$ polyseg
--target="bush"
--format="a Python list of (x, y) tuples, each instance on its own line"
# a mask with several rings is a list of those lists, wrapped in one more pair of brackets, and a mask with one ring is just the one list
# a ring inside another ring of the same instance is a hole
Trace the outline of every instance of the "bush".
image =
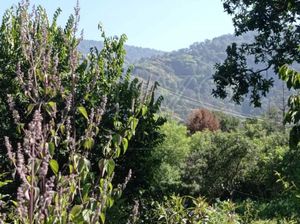
[(192, 224), (204, 223), (211, 224), (232, 224), (236, 223), (255, 224), (295, 224), (300, 222), (296, 217), (280, 217), (275, 214), (271, 217), (261, 217), (259, 214), (263, 206), (254, 201), (246, 200), (241, 204), (235, 203), (229, 200), (222, 201), (218, 200), (214, 203), (210, 204), (203, 197), (177, 196), (174, 195), (169, 197), (165, 197), (163, 201), (159, 202), (158, 201), (154, 202), (155, 207), (148, 211), (149, 216), (153, 218), (147, 223), (156, 223), (183, 224), (187, 223)]
[[(124, 46), (126, 36), (107, 38), (100, 27), (105, 46), (101, 49), (92, 48), (88, 56), (84, 59), (77, 50), (79, 42), (77, 32), (79, 17), (79, 8), (75, 7), (75, 13), (70, 17), (64, 30), (56, 24), (60, 11), (56, 11), (52, 24), (48, 19), (45, 10), (39, 6), (29, 13), (29, 1), (23, 1), (16, 9), (12, 8), (6, 12), (2, 21), (0, 36), (0, 82), (1, 90), (0, 99), (1, 119), (6, 121), (0, 124), (1, 136), (5, 141), (8, 159), (2, 160), (6, 153), (1, 151), (1, 170), (6, 169), (12, 173), (16, 173), (14, 185), (18, 189), (10, 188), (11, 198), (14, 202), (9, 204), (0, 202), (0, 218), (6, 217), (7, 222), (28, 223), (105, 223), (106, 212), (121, 195), (131, 176), (131, 172), (123, 174), (124, 180), (116, 186), (112, 181), (115, 173), (116, 159), (125, 154), (132, 139), (135, 134), (140, 120), (145, 119), (149, 111), (148, 106), (153, 107), (155, 87), (145, 90), (146, 94), (142, 92), (141, 83), (136, 79), (130, 81), (130, 69), (125, 75), (123, 70), (125, 53)], [(147, 124), (150, 129), (153, 120), (148, 118)], [(1, 189), (0, 200), (6, 199)], [(9, 170), (9, 164), (15, 168), (15, 172)], [(0, 185), (7, 184), (11, 183), (1, 180)], [(148, 116), (153, 117), (153, 112)], [(7, 207), (2, 209), (3, 204)]]
[[(277, 178), (274, 172), (284, 170), (284, 160), (285, 156), (288, 151), (288, 136), (281, 133), (276, 133), (268, 134), (262, 130), (256, 130), (249, 124), (247, 124), (247, 130), (242, 129), (235, 132), (200, 132), (191, 136), (191, 152), (188, 157), (183, 174), (183, 182), (189, 193), (201, 194), (211, 199), (215, 197), (240, 197), (242, 198), (251, 196), (256, 197), (270, 198), (279, 193), (283, 189), (280, 185), (276, 184)], [(251, 129), (251, 134), (244, 134), (249, 132)]]
[(225, 132), (237, 131), (239, 128), (241, 123), (240, 119), (233, 116), (228, 115), (221, 112), (213, 112), (219, 121), (220, 125), (220, 129)]
[(198, 131), (202, 131), (206, 129), (210, 130), (211, 131), (215, 131), (219, 129), (220, 127), (219, 121), (213, 113), (206, 109), (196, 109), (195, 111), (194, 109), (188, 117), (187, 127), (188, 129), (192, 134)]
[(199, 197), (195, 198), (188, 196), (181, 197), (172, 195), (174, 196), (167, 198), (162, 203), (156, 202), (156, 208), (154, 211), (154, 215), (155, 219), (152, 223), (182, 224), (189, 223), (194, 224), (198, 223), (221, 224), (236, 224), (240, 223), (240, 218), (235, 212), (235, 206), (232, 202), (228, 201), (219, 202), (213, 205), (209, 205), (204, 198)]
[(205, 132), (201, 132), (194, 134), (191, 138), (191, 152), (188, 157), (184, 171), (183, 178), (184, 183), (188, 189), (188, 192), (192, 192), (194, 194), (200, 194), (211, 198), (224, 196), (224, 194), (231, 195), (236, 188), (245, 177), (246, 174), (255, 167), (256, 163), (255, 158), (255, 145), (251, 142), (240, 133), (228, 133), (218, 132), (212, 133), (207, 131)]
[[(266, 201), (252, 200), (248, 199), (241, 202), (237, 203), (237, 207), (236, 211), (240, 216), (242, 220), (242, 223), (246, 223), (261, 224), (265, 223), (268, 224), (275, 224), (279, 223), (286, 224), (293, 224), (299, 223), (299, 216), (297, 211), (299, 211), (299, 206), (294, 202), (281, 198), (275, 198), (274, 200)], [(284, 210), (285, 214), (281, 212)], [(298, 203), (299, 205), (299, 200)]]
[(179, 124), (175, 121), (169, 121), (161, 127), (161, 134), (165, 135), (165, 140), (154, 149), (151, 154), (151, 157), (147, 166), (151, 167), (150, 186), (156, 189), (166, 191), (173, 191), (181, 186), (181, 172), (185, 162), (190, 150), (189, 146), (190, 140), (187, 134), (187, 130), (185, 126)]

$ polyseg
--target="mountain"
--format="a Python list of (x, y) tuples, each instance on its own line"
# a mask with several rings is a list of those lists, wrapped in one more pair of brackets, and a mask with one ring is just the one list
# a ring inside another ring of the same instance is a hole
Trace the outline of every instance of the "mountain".
[[(209, 40), (192, 44), (189, 48), (182, 49), (168, 53), (155, 55), (149, 58), (143, 58), (135, 63), (135, 67), (133, 72), (134, 76), (138, 77), (146, 81), (149, 80), (152, 82), (156, 81), (160, 84), (159, 93), (164, 96), (164, 101), (163, 105), (164, 109), (171, 112), (176, 116), (183, 120), (187, 118), (188, 113), (195, 108), (204, 107), (213, 110), (222, 111), (229, 114), (244, 117), (250, 117), (262, 114), (274, 107), (284, 107), (281, 102), (285, 102), (287, 91), (282, 83), (272, 71), (268, 71), (265, 75), (274, 79), (274, 87), (269, 94), (267, 98), (264, 99), (262, 108), (252, 108), (247, 97), (241, 105), (237, 105), (228, 99), (223, 100), (214, 98), (211, 94), (214, 87), (212, 76), (215, 70), (213, 66), (217, 63), (222, 63), (226, 56), (226, 47), (233, 42), (239, 43), (252, 41), (254, 36), (252, 33), (240, 37), (236, 37), (232, 35), (225, 35)], [(249, 57), (250, 66), (257, 67)]]
[[(211, 40), (206, 40), (203, 42), (197, 42), (186, 48), (170, 52), (165, 52), (157, 50), (126, 45), (125, 47), (126, 53), (126, 65), (134, 64), (133, 76), (137, 77), (147, 82), (152, 82), (157, 81), (160, 85), (157, 93), (164, 97), (163, 106), (163, 110), (171, 113), (176, 117), (184, 121), (192, 109), (197, 108), (204, 107), (211, 110), (222, 111), (229, 114), (241, 117), (251, 117), (259, 115), (268, 111), (274, 107), (281, 109), (284, 108), (289, 92), (285, 89), (284, 85), (272, 71), (268, 71), (265, 75), (274, 79), (274, 86), (267, 97), (263, 101), (262, 108), (252, 108), (247, 97), (241, 105), (237, 105), (229, 99), (224, 100), (215, 98), (211, 95), (214, 84), (212, 78), (212, 74), (214, 74), (214, 67), (216, 63), (222, 63), (226, 56), (226, 47), (233, 42), (239, 43), (252, 41), (255, 36), (251, 33), (240, 37), (236, 37), (230, 34), (217, 37)], [(90, 48), (95, 46), (100, 50), (103, 46), (103, 41), (83, 40), (78, 47), (83, 54), (87, 54)], [(249, 60), (251, 66), (256, 66), (250, 58)]]
[[(133, 46), (125, 45), (126, 55), (126, 63), (129, 64), (133, 64), (137, 62), (139, 60), (143, 58), (149, 58), (155, 55), (155, 56), (159, 55), (163, 55), (165, 52), (153, 49), (147, 48), (137, 47)], [(103, 43), (102, 41), (84, 40), (79, 44), (78, 49), (78, 50), (84, 54), (85, 54), (89, 53), (89, 49), (92, 47), (96, 46), (99, 49), (103, 48)]]

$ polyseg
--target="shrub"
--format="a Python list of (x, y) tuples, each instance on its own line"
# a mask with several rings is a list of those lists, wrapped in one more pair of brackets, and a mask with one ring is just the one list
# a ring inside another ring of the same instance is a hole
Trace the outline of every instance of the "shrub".
[(192, 111), (188, 118), (187, 127), (188, 129), (192, 134), (198, 131), (202, 131), (206, 129), (210, 130), (211, 131), (215, 131), (219, 129), (220, 127), (219, 121), (213, 113), (206, 109), (197, 109)]
[(156, 209), (154, 210), (154, 214), (155, 220), (153, 220), (153, 224), (154, 223), (182, 224), (189, 223), (194, 224), (198, 223), (221, 224), (236, 224), (240, 223), (240, 218), (235, 212), (235, 206), (232, 202), (228, 201), (219, 202), (213, 205), (209, 205), (203, 197), (194, 198), (189, 196), (185, 196), (181, 197), (172, 195), (174, 196), (167, 198), (162, 203), (156, 202)]
[(237, 131), (240, 126), (241, 122), (240, 119), (233, 116), (228, 115), (221, 112), (214, 112), (215, 115), (219, 121), (220, 127), (221, 130), (225, 132)]
[(247, 127), (234, 132), (210, 132), (208, 131), (195, 133), (191, 138), (191, 150), (186, 162), (183, 174), (183, 183), (188, 189), (189, 193), (201, 194), (209, 198), (219, 197), (223, 196), (228, 197), (250, 197), (248, 196), (269, 198), (274, 196), (279, 193), (282, 189), (276, 182), (277, 178), (274, 171), (286, 170), (285, 166), (284, 159), (288, 151), (288, 136), (282, 133), (271, 133), (267, 134), (264, 129), (260, 130), (255, 129), (256, 124), (252, 125), (247, 122)]
[(147, 164), (147, 166), (151, 167), (150, 186), (156, 189), (167, 191), (173, 191), (181, 186), (181, 172), (184, 165), (186, 159), (189, 153), (189, 146), (190, 140), (186, 133), (188, 132), (185, 126), (179, 124), (175, 121), (169, 121), (161, 127), (161, 134), (165, 135), (165, 140), (155, 148), (151, 153), (151, 157)]
[[(162, 100), (162, 97), (160, 97), (155, 101), (154, 88), (149, 97), (150, 99), (144, 102), (145, 106), (144, 109), (147, 109), (147, 113), (145, 113), (143, 117), (141, 117), (137, 126), (135, 134), (131, 140), (130, 140), (128, 149), (125, 156), (118, 158), (116, 162), (116, 174), (113, 182), (120, 182), (124, 180), (124, 174), (128, 172), (131, 168), (132, 172), (132, 178), (126, 189), (125, 193), (128, 197), (132, 198), (136, 196), (140, 189), (147, 187), (147, 180), (151, 173), (150, 168), (152, 167), (147, 165), (151, 158), (151, 154), (155, 147), (156, 147), (164, 141), (164, 135), (160, 129), (162, 125), (166, 122), (166, 119), (161, 117), (157, 114), (160, 108), (160, 104)], [(143, 93), (141, 89), (144, 86), (140, 86), (140, 88), (133, 88), (130, 86), (121, 91), (120, 96), (121, 99), (131, 99), (130, 94), (137, 93), (139, 94), (139, 98), (143, 97)], [(123, 103), (124, 106), (128, 103)], [(133, 96), (132, 99), (136, 99)]]
[(218, 132), (212, 133), (208, 131), (204, 132), (195, 133), (191, 138), (191, 152), (188, 157), (186, 163), (183, 176), (183, 181), (187, 188), (189, 193), (200, 194), (211, 198), (224, 196), (224, 194), (231, 195), (236, 186), (245, 178), (245, 174), (255, 166), (256, 162), (251, 156), (255, 157), (254, 145), (240, 133), (230, 133)]
[[(107, 38), (101, 28), (104, 45), (103, 49), (92, 48), (89, 55), (83, 59), (77, 49), (80, 39), (76, 36), (79, 18), (79, 7), (76, 7), (74, 15), (70, 17), (64, 30), (56, 24), (60, 10), (56, 11), (51, 24), (45, 11), (41, 6), (29, 13), (29, 1), (23, 1), (16, 9), (12, 8), (6, 12), (2, 21), (0, 36), (0, 80), (1, 92), (0, 99), (1, 117), (4, 121), (1, 125), (1, 137), (4, 137), (10, 164), (15, 168), (17, 193), (11, 188), (13, 203), (5, 210), (7, 222), (28, 223), (105, 223), (107, 209), (111, 207), (116, 199), (120, 197), (131, 176), (130, 171), (121, 184), (116, 185), (112, 183), (116, 164), (115, 160), (125, 153), (132, 138), (135, 134), (139, 121), (148, 114), (148, 106), (153, 100), (153, 87), (147, 94), (141, 93), (141, 85), (137, 79), (130, 81), (130, 70), (124, 75), (123, 66), (125, 54), (124, 47), (126, 36)], [(120, 101), (119, 93), (129, 92), (123, 90), (129, 87), (136, 90), (134, 95), (125, 96), (127, 101)], [(1, 168), (9, 165), (1, 160)], [(6, 154), (1, 151), (1, 158)], [(9, 184), (5, 181), (0, 183)], [(1, 191), (1, 201), (3, 196)]]

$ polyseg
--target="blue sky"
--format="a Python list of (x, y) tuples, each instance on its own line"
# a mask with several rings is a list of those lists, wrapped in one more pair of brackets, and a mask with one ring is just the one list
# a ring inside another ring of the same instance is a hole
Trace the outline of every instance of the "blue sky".
[[(97, 27), (98, 22), (102, 23), (108, 35), (118, 35), (125, 33), (128, 38), (127, 44), (136, 46), (153, 48), (161, 50), (169, 51), (187, 47), (194, 42), (198, 42), (224, 34), (233, 33), (233, 28), (230, 16), (223, 12), (222, 4), (221, 0), (80, 0), (81, 16), (80, 26), (84, 29), (84, 39), (101, 40)], [(66, 22), (67, 18), (73, 11), (73, 9), (76, 4), (76, 0), (31, 0), (31, 4), (40, 4), (47, 9), (48, 13), (51, 17), (56, 8), (60, 7), (63, 11), (60, 18), (59, 22), (62, 26)], [(0, 14), (2, 16), (5, 9), (9, 8), (12, 4), (16, 4), (19, 0), (0, 0)]]

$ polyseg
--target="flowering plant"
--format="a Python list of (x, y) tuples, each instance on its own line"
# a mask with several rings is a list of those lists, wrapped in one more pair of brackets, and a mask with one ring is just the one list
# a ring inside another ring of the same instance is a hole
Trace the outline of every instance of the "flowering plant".
[(3, 104), (11, 111), (8, 115), (14, 122), (16, 133), (5, 136), (5, 143), (10, 163), (14, 166), (17, 188), (17, 199), (12, 201), (11, 215), (5, 217), (2, 222), (27, 223), (105, 223), (106, 210), (114, 204), (114, 200), (120, 196), (131, 176), (130, 170), (122, 185), (113, 186), (112, 182), (115, 168), (115, 159), (125, 153), (128, 147), (128, 143), (134, 134), (140, 119), (147, 114), (147, 102), (153, 100), (153, 89), (144, 94), (131, 98), (130, 107), (121, 104), (113, 105), (114, 100), (123, 87), (129, 85), (142, 91), (142, 84), (136, 80), (130, 81), (130, 69), (124, 77), (123, 66), (125, 53), (124, 48), (125, 36), (108, 38), (99, 26), (105, 43), (103, 49), (92, 48), (88, 56), (84, 57), (78, 52), (77, 47), (82, 37), (78, 38), (79, 7), (75, 7), (75, 14), (71, 15), (64, 29), (56, 25), (60, 10), (57, 10), (51, 24), (43, 7), (38, 7), (29, 12), (29, 1), (22, 1), (17, 8), (8, 10), (3, 18), (0, 38), (1, 58), (8, 60), (7, 66), (0, 69), (0, 85), (5, 81), (10, 85), (3, 88), (7, 104)]

